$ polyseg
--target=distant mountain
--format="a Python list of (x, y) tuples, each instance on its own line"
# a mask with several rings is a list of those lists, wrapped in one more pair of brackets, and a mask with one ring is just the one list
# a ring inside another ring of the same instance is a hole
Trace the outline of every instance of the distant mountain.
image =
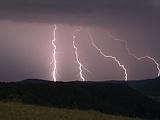
[(154, 79), (141, 80), (129, 81), (110, 81), (111, 83), (115, 83), (126, 84), (133, 88), (134, 89), (148, 96), (160, 96), (160, 77), (158, 77)]
[(160, 96), (160, 77), (158, 77), (158, 78), (146, 80), (138, 81), (133, 82), (135, 81), (133, 81), (128, 83), (128, 85), (141, 92), (149, 96)]
[(98, 82), (76, 82), (78, 81), (72, 82), (53, 82), (34, 79), (29, 79), (31, 80), (25, 80), (20, 82), (12, 83), (0, 83), (0, 100), (3, 101), (16, 101), (25, 103), (29, 104), (42, 105), (44, 106), (68, 108), (72, 109), (95, 110), (103, 113), (121, 115), (131, 116), (133, 117), (152, 118), (156, 117), (160, 118), (160, 103), (152, 100), (139, 92), (138, 92), (132, 88), (127, 85), (118, 83)]
[(34, 84), (45, 83), (52, 82), (48, 80), (35, 79), (27, 79), (25, 80), (20, 81), (20, 83), (30, 83)]

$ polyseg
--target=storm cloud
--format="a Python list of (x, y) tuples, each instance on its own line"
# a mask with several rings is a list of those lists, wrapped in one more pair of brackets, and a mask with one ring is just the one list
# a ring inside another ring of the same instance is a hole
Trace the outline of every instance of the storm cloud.
[(93, 25), (110, 27), (111, 26), (121, 26), (126, 24), (129, 25), (138, 25), (146, 23), (145, 24), (145, 25), (150, 24), (156, 26), (160, 24), (156, 24), (160, 19), (159, 14), (158, 16), (160, 8), (159, 7), (160, 3), (156, 0), (101, 0), (40, 0), (36, 1), (30, 0), (1, 0), (0, 3), (0, 18), (3, 19), (9, 19), (17, 21), (21, 21), (40, 22), (49, 23), (51, 24), (56, 23), (82, 25)]

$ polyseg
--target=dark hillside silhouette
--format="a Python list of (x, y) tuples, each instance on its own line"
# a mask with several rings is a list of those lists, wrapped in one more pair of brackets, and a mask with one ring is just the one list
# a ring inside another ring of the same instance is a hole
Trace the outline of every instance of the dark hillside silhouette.
[(123, 115), (135, 117), (149, 118), (160, 117), (160, 104), (157, 102), (136, 91), (127, 85), (123, 84), (110, 83), (106, 82), (55, 82), (57, 83), (47, 81), (39, 80), (35, 79), (37, 80), (26, 80), (21, 82), (13, 83), (0, 83), (0, 100), (3, 101), (12, 101), (21, 102), (25, 103), (30, 104), (54, 107), (67, 108), (71, 109), (94, 110), (109, 114)]
[(154, 79), (141, 80), (129, 81), (110, 81), (111, 83), (115, 83), (126, 84), (133, 88), (134, 89), (148, 96), (160, 96), (160, 77), (158, 77)]

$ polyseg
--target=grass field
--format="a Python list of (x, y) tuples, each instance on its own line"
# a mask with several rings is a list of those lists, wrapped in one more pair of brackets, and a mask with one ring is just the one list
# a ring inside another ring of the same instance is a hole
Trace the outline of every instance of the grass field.
[(73, 110), (63, 109), (44, 107), (29, 105), (27, 105), (19, 103), (7, 102), (8, 103), (0, 102), (0, 120), (141, 120), (138, 118), (131, 118), (120, 116), (116, 116), (108, 115), (93, 111), (87, 111)]

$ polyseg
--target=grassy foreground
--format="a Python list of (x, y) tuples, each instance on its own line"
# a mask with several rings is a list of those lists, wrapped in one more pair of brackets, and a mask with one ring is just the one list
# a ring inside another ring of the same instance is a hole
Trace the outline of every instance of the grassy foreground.
[(131, 118), (120, 116), (116, 116), (108, 115), (93, 111), (86, 111), (74, 110), (62, 109), (45, 107), (30, 105), (25, 105), (20, 103), (6, 102), (8, 103), (0, 102), (0, 119), (3, 120), (141, 120), (137, 118)]

